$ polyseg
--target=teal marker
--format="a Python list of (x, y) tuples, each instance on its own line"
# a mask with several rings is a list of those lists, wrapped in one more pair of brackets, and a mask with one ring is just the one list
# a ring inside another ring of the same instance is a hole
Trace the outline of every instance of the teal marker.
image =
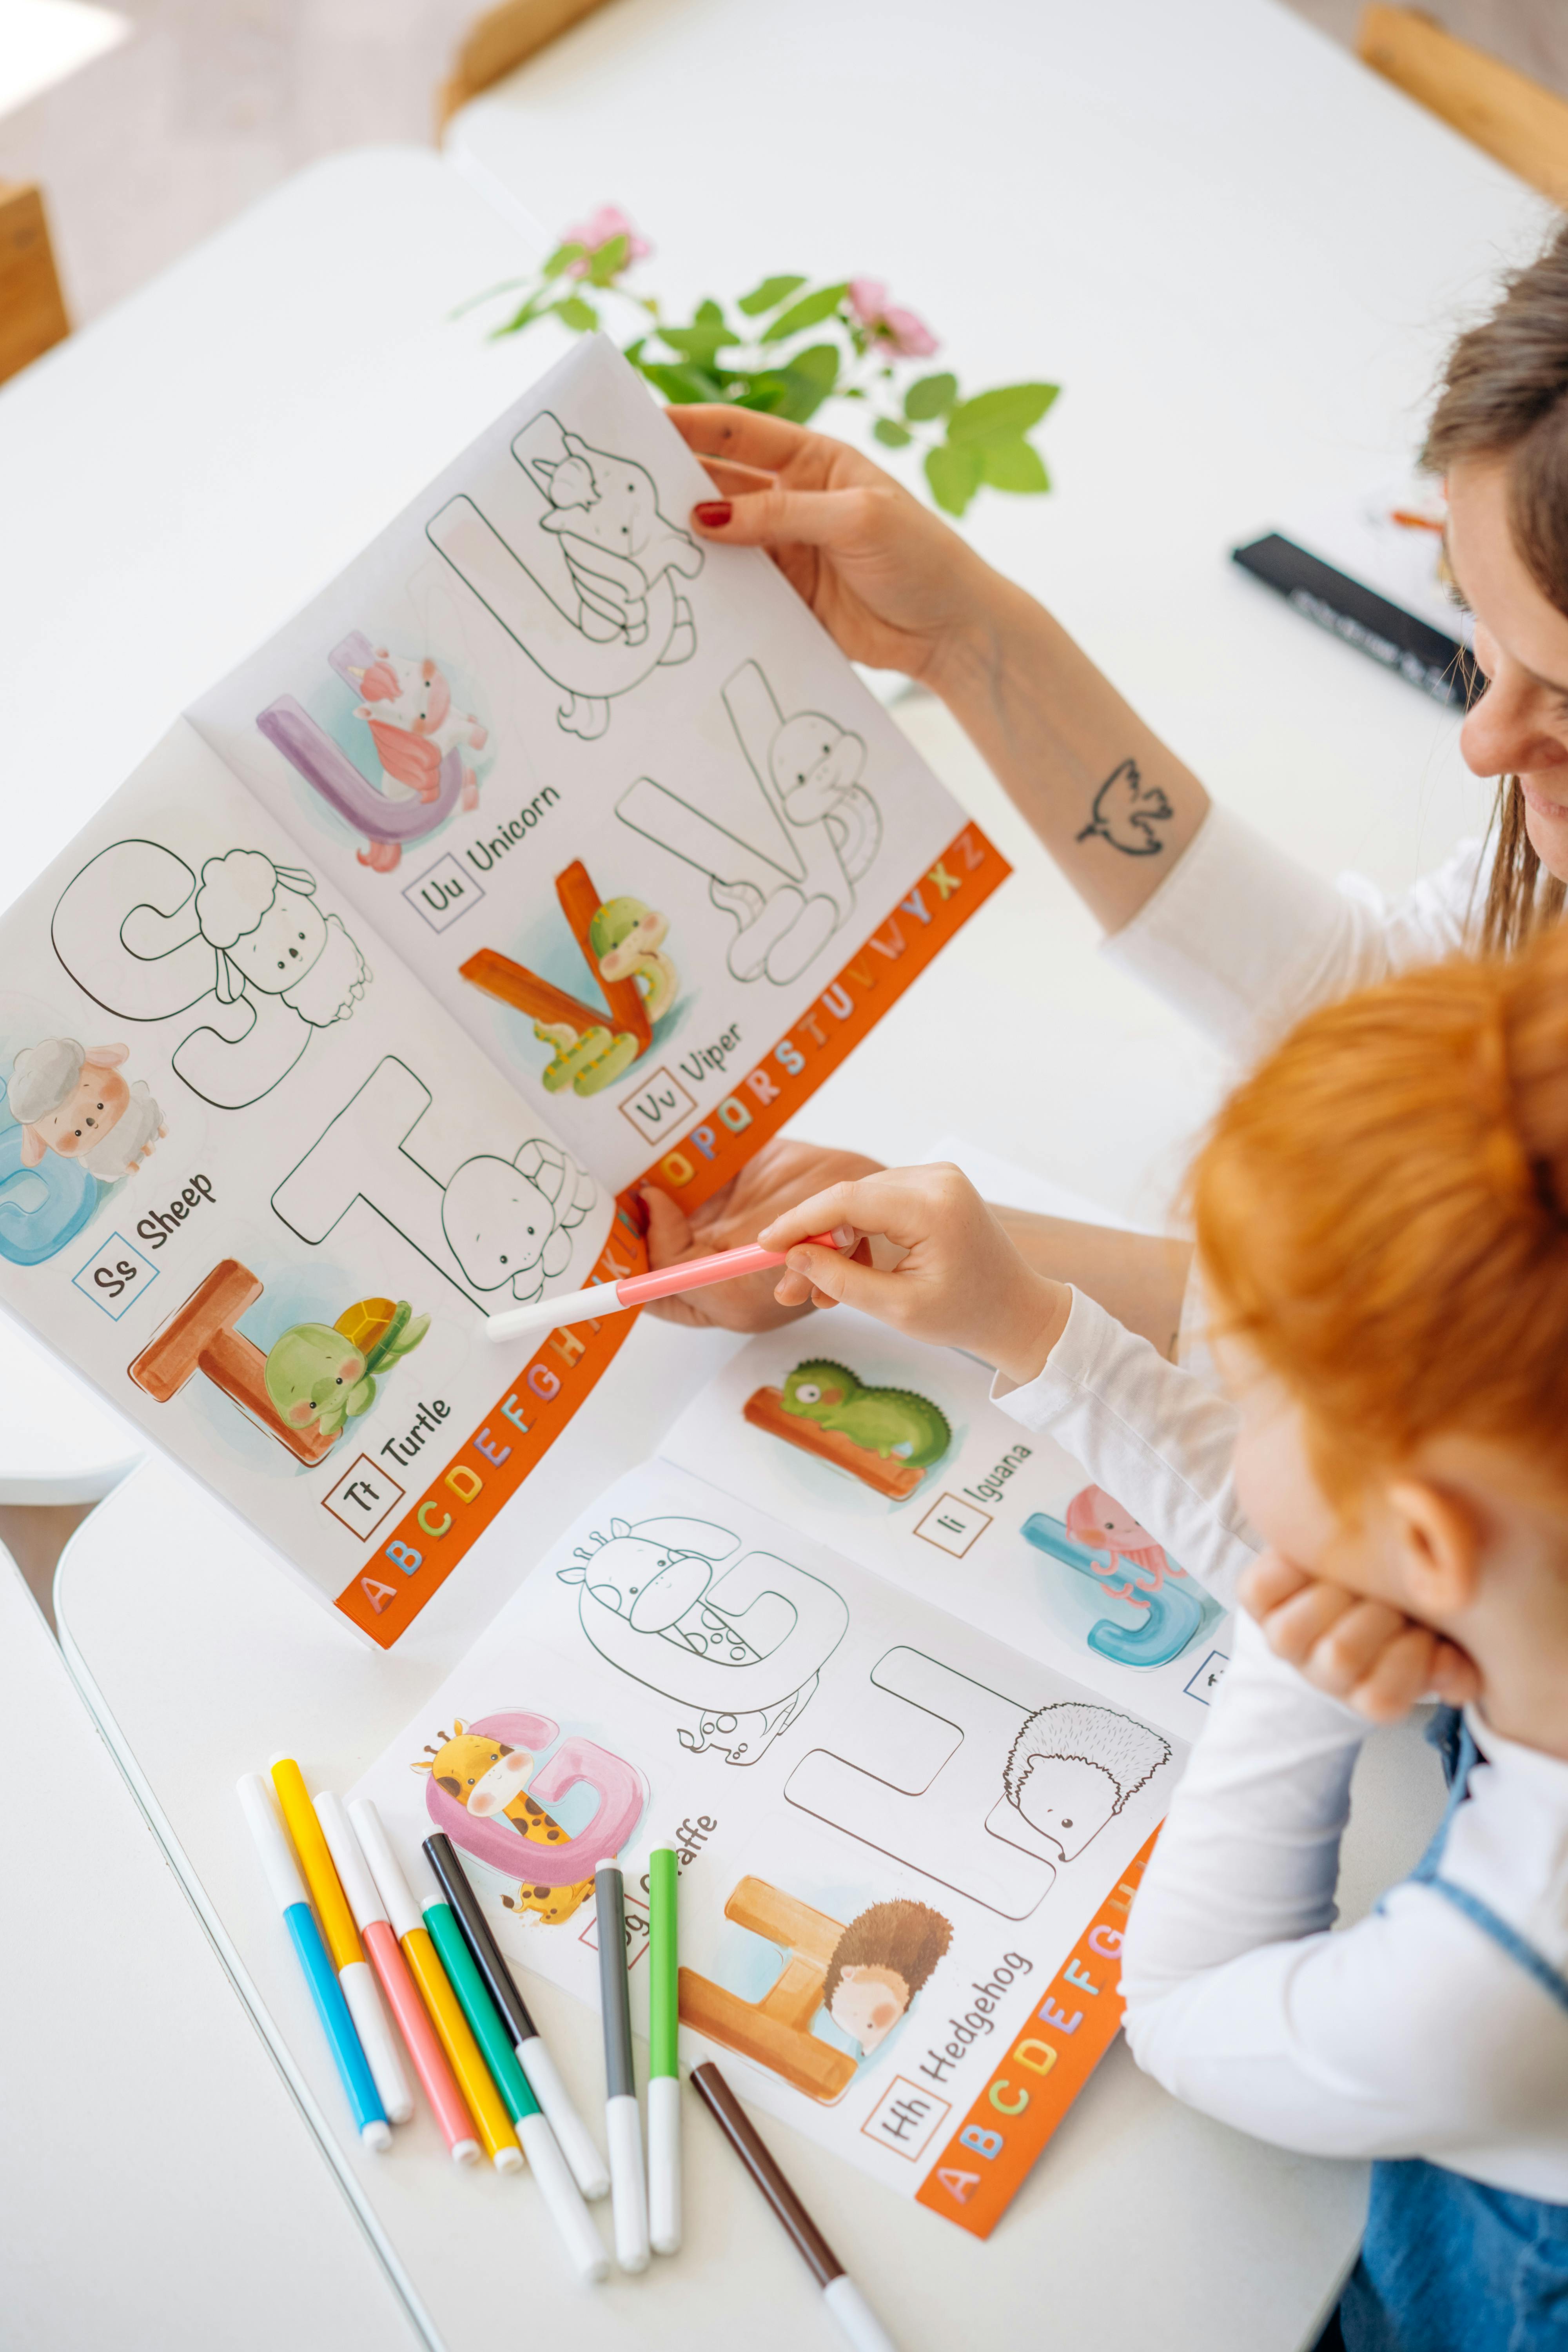
[(678, 2058), (679, 2013), (678, 1855), (673, 1846), (658, 1846), (651, 1852), (649, 1866), (650, 1930), (650, 2057), (647, 2105), (649, 2223), (652, 2248), (658, 2253), (676, 2253), (681, 2243), (680, 2090)]
[(407, 1875), (435, 1948), (518, 2133), (518, 2137), (574, 2268), (584, 2284), (606, 2279), (610, 2262), (586, 2205), (519, 2063), (511, 2037), (484, 1984), (426, 1855), (422, 1851), (414, 1859)]

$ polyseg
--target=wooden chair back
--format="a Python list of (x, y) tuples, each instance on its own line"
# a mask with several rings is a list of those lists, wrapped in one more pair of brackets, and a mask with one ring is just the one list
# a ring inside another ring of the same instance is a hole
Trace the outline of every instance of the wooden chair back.
[(0, 383), (13, 375), (68, 335), (69, 324), (57, 273), (41, 191), (36, 184), (0, 182)]
[(605, 0), (501, 0), (473, 21), (458, 47), (449, 75), (437, 93), (437, 139), (454, 112), (605, 4)]
[(1568, 209), (1568, 101), (1481, 50), (1454, 37), (1419, 9), (1371, 4), (1363, 9), (1357, 36), (1357, 55), (1367, 64), (1559, 205)]

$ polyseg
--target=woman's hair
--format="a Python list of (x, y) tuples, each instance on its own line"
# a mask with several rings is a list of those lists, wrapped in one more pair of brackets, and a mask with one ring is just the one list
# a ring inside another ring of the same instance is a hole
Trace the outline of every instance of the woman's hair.
[(1410, 973), (1309, 1015), (1224, 1107), (1192, 1172), (1197, 1243), (1221, 1333), (1235, 1334), (1301, 1407), (1311, 1457), (1325, 1491), (1345, 1503), (1377, 1472), (1411, 1460), (1429, 1440), (1455, 1433), (1499, 1442), (1527, 1454), (1546, 1477), (1568, 1492), (1568, 927), (1555, 928), (1509, 958), (1458, 960)]
[[(1506, 461), (1509, 518), (1513, 542), (1540, 590), (1556, 609), (1568, 616), (1568, 229), (1565, 224), (1542, 257), (1510, 278), (1501, 300), (1484, 321), (1459, 338), (1451, 353), (1428, 429), (1422, 463), (1439, 475), (1459, 459), (1493, 458)], [(1493, 821), (1497, 839), (1481, 926), (1481, 946), (1488, 952), (1511, 950), (1563, 913), (1565, 885), (1553, 877), (1541, 882), (1539, 859), (1527, 835), (1520, 780), (1502, 778)]]

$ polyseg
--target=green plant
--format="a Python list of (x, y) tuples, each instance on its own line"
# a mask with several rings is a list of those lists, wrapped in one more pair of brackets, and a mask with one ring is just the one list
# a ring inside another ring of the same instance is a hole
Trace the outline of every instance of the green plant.
[(863, 277), (819, 286), (794, 272), (769, 276), (729, 306), (704, 299), (687, 322), (665, 318), (658, 299), (623, 285), (624, 274), (652, 250), (617, 207), (603, 206), (585, 223), (567, 232), (533, 278), (506, 282), (478, 300), (522, 290), (521, 306), (492, 332), (506, 337), (552, 317), (574, 332), (595, 332), (617, 303), (632, 316), (624, 354), (668, 403), (729, 402), (805, 423), (831, 400), (859, 401), (873, 411), (872, 436), (888, 451), (919, 450), (931, 497), (944, 512), (962, 517), (982, 486), (1016, 494), (1043, 494), (1051, 487), (1044, 460), (1029, 436), (1058, 396), (1054, 383), (1025, 383), (963, 395), (952, 371), (915, 373), (941, 346), (917, 314), (889, 302), (884, 285)]

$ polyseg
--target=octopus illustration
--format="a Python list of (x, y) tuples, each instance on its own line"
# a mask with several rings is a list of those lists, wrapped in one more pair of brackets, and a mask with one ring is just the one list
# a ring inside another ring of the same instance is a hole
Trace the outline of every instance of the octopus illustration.
[(1126, 1665), (1160, 1666), (1178, 1655), (1205, 1622), (1205, 1606), (1184, 1569), (1169, 1558), (1161, 1543), (1105, 1490), (1090, 1485), (1069, 1499), (1062, 1520), (1037, 1511), (1025, 1521), (1021, 1533), (1031, 1545), (1089, 1579), (1107, 1600), (1120, 1601), (1132, 1614), (1131, 1623), (1108, 1617), (1094, 1625), (1086, 1636), (1089, 1649)]

